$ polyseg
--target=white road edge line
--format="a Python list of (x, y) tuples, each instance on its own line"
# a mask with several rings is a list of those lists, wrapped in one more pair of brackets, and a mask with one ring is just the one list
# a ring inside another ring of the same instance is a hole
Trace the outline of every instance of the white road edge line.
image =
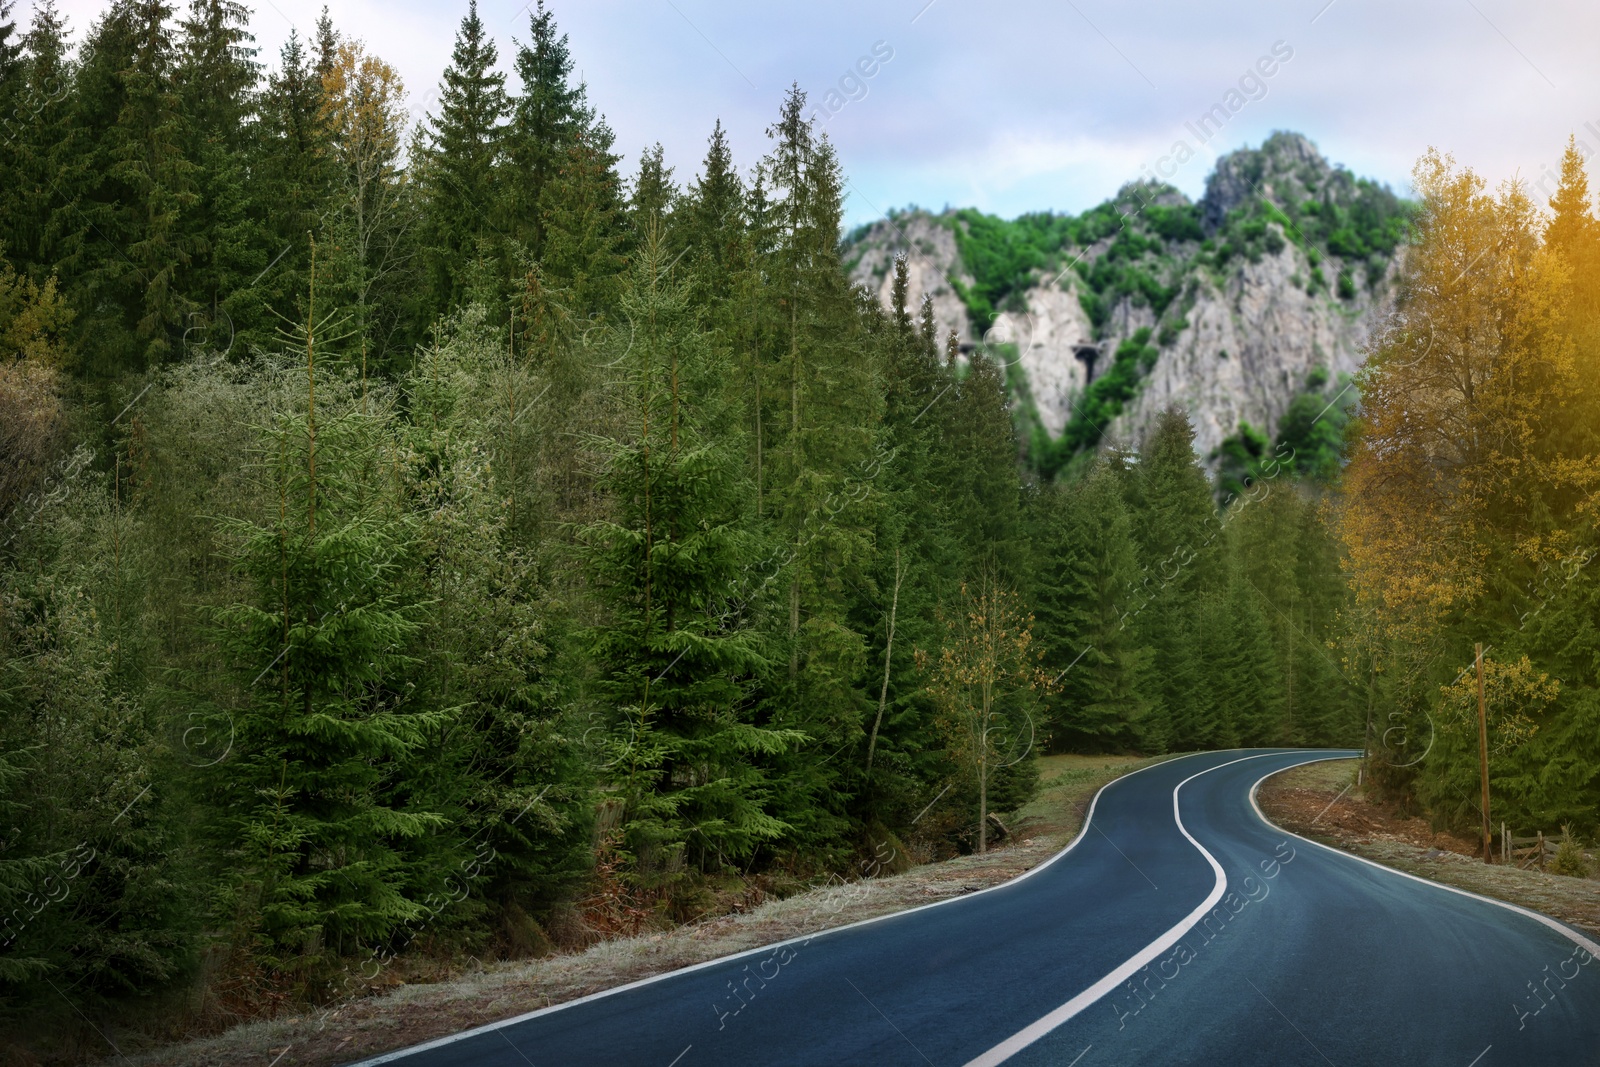
[(1198, 777), (1240, 762), (1272, 756), (1295, 755), (1294, 750), (1280, 750), (1243, 757), (1205, 769), (1183, 780), (1173, 789), (1173, 813), (1177, 827), (1183, 835), (1202, 855), (1213, 869), (1216, 881), (1212, 891), (1200, 905), (1159, 937), (1097, 982), (1037, 1021), (967, 1063), (964, 1067), (995, 1067), (1065, 1023), (1119, 986), (1125, 980), (1180, 940), (1223, 896), (1227, 887), (1226, 874), (1213, 855), (1188, 832), (1181, 819), (1179, 808), (1179, 794), (1183, 786)]
[[(1065, 848), (1009, 881), (977, 891), (791, 938), (683, 967), (550, 1006), (356, 1062), (347, 1067), (373, 1067), (525, 1022), (532, 1019), (678, 976), (764, 953), (780, 948), (968, 899), (1016, 884), (1050, 866), (1073, 850), (1087, 835), (1100, 796), (1108, 789), (1141, 773), (1188, 757), (1220, 754), (1213, 751), (1180, 755), (1139, 768), (1108, 783), (1097, 791), (1077, 835)], [(1261, 755), (1289, 754), (1282, 750)]]
[[(1331, 847), (1284, 829), (1268, 819), (1257, 801), (1257, 790), (1270, 774), (1255, 782), (1249, 794), (1251, 804), (1261, 822), (1274, 831), (1283, 833), (1333, 854), (1368, 866), (1385, 873), (1403, 878), (1443, 891), (1494, 905), (1532, 919), (1570, 940), (1595, 957), (1600, 957), (1600, 945), (1564, 924), (1550, 917), (1522, 907), (1388, 867), (1352, 853)], [(1351, 757), (1323, 757), (1329, 759)]]

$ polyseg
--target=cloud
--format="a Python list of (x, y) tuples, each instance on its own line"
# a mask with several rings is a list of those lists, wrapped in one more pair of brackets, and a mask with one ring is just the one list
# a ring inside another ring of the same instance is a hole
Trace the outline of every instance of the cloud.
[[(1078, 211), (1099, 202), (1170, 148), (1186, 123), (1221, 98), (1275, 41), (1289, 41), (1296, 53), (1262, 99), (1252, 101), (1174, 182), (1197, 195), (1215, 150), (1255, 143), (1274, 128), (1298, 129), (1355, 171), (1404, 187), (1414, 159), (1431, 144), (1448, 150), (1493, 181), (1555, 163), (1567, 135), (1600, 118), (1600, 67), (1592, 62), (1592, 43), (1600, 34), (1600, 6), (1574, 0), (1537, 6), (1506, 0), (1427, 0), (1400, 6), (1381, 0), (1249, 0), (1227, 5), (1158, 0), (1133, 5), (1109, 0), (1015, 0), (994, 4), (938, 0), (914, 21), (927, 0), (834, 0), (762, 5), (722, 0), (558, 0), (551, 4), (596, 106), (606, 114), (628, 159), (660, 139), (680, 181), (697, 171), (713, 121), (723, 120), (742, 166), (751, 166), (769, 147), (764, 134), (789, 83), (824, 91), (880, 40), (894, 48), (894, 58), (826, 126), (856, 189), (847, 208), (850, 224), (871, 220), (876, 206), (974, 204), (1003, 215), (1046, 209)], [(399, 67), (416, 102), (436, 85), (465, 5), (413, 0), (341, 0), (329, 4), (335, 23)], [(292, 23), (308, 35), (321, 5), (317, 0), (262, 0), (252, 24), (270, 63)], [(509, 72), (513, 35), (526, 38), (528, 15), (520, 0), (484, 0), (479, 6)], [(61, 5), (80, 34), (104, 2), (68, 0)]]

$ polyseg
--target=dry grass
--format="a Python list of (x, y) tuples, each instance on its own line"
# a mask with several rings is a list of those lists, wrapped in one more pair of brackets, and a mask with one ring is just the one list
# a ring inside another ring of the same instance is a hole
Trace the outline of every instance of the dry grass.
[(1287, 830), (1411, 874), (1541, 912), (1595, 935), (1600, 935), (1600, 885), (1594, 880), (1482, 863), (1477, 840), (1434, 831), (1424, 818), (1404, 817), (1354, 788), (1355, 759), (1309, 765), (1278, 774), (1263, 784), (1257, 798), (1269, 818)]
[(138, 1053), (117, 1061), (144, 1067), (208, 1067), (223, 1064), (329, 1067), (552, 1005), (692, 964), (978, 890), (1016, 877), (1059, 850), (1077, 833), (1092, 796), (1105, 783), (1157, 760), (1110, 757), (1051, 756), (1040, 759), (1042, 787), (1039, 796), (1017, 815), (1009, 839), (983, 856), (968, 856), (918, 867), (901, 875), (819, 887), (736, 914), (725, 915), (665, 932), (606, 941), (577, 954), (490, 965), (445, 982), (400, 986), (380, 996), (371, 996), (325, 1010), (242, 1025), (216, 1036)]

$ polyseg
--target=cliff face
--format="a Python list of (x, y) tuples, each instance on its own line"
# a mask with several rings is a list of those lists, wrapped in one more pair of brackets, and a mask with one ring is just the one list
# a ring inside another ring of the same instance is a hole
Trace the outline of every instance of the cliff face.
[[(1021, 370), (1011, 375), (1023, 430), (1055, 447), (1087, 448), (1107, 439), (1137, 445), (1161, 408), (1174, 403), (1188, 411), (1201, 455), (1210, 456), (1245, 424), (1271, 439), (1295, 396), (1316, 391), (1343, 408), (1355, 397), (1347, 381), (1361, 366), (1365, 338), (1391, 305), (1396, 258), (1408, 208), (1386, 190), (1329, 165), (1311, 142), (1296, 134), (1276, 134), (1259, 149), (1244, 149), (1221, 159), (1197, 205), (1170, 187), (1134, 184), (1083, 216), (1031, 216), (1007, 223), (967, 211), (903, 213), (853, 234), (846, 251), (852, 279), (890, 303), (893, 256), (907, 255), (913, 307), (929, 294), (940, 328)], [(1103, 381), (1121, 348), (1148, 346), (1160, 353), (1112, 381)]]

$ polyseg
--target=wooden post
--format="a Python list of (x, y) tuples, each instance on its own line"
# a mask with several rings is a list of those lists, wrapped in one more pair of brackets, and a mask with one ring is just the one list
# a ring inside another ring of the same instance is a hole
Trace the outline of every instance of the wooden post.
[(1478, 697), (1480, 748), (1480, 767), (1482, 794), (1482, 840), (1485, 864), (1492, 864), (1492, 840), (1490, 827), (1486, 713), (1486, 707), (1483, 672), (1483, 644), (1479, 642), (1475, 645)]

